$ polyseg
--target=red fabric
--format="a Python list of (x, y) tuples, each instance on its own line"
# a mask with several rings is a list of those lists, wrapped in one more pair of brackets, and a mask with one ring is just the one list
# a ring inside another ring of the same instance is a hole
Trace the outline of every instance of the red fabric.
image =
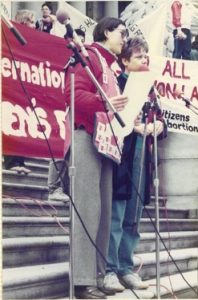
[[(84, 126), (84, 127), (88, 133), (92, 134), (94, 130), (95, 113), (101, 111), (105, 112), (101, 96), (97, 93), (97, 89), (87, 73), (79, 63), (75, 68), (75, 121), (77, 127)], [(90, 61), (86, 61), (91, 71), (94, 75), (100, 84), (102, 85), (103, 75), (102, 67), (98, 57), (95, 52), (88, 47), (89, 57)], [(93, 42), (92, 46), (96, 47), (98, 50), (106, 60), (109, 67), (115, 60), (115, 56), (103, 48), (99, 45)], [(66, 77), (66, 97), (68, 105), (70, 104), (70, 86), (67, 79), (69, 76), (69, 71)]]
[(172, 11), (172, 21), (173, 25), (177, 28), (177, 27), (181, 27), (181, 15), (182, 5), (180, 1), (174, 1), (171, 7)]
[[(23, 84), (38, 114), (44, 130), (49, 133), (49, 141), (54, 157), (63, 157), (65, 133), (60, 132), (61, 126), (64, 132), (64, 116), (66, 108), (66, 103), (64, 87), (65, 82), (63, 69), (71, 54), (71, 50), (67, 49), (65, 40), (61, 38), (29, 28), (24, 25), (13, 23), (20, 32), (27, 41), (26, 45), (22, 46), (5, 24), (2, 24), (2, 102), (3, 154), (24, 156), (43, 157), (50, 157), (50, 153), (45, 140), (29, 102), (16, 75), (12, 57), (6, 41), (5, 36), (8, 40), (16, 62), (18, 71), (22, 74), (23, 80)], [(65, 134), (68, 138), (66, 147), (68, 147), (70, 135), (69, 131)], [(25, 67), (30, 71), (29, 76), (25, 71)]]

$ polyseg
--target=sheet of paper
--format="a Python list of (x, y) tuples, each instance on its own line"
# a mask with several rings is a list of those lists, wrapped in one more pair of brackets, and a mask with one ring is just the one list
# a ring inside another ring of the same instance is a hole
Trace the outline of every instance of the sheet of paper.
[(154, 83), (155, 78), (155, 74), (153, 72), (147, 71), (142, 71), (140, 72), (134, 72), (129, 75), (123, 94), (128, 96), (129, 100), (129, 101), (125, 108), (122, 112), (119, 112), (120, 117), (121, 117), (125, 124), (125, 128), (124, 126), (123, 129), (116, 119), (113, 120), (112, 124), (113, 128), (117, 135), (126, 136), (131, 133), (134, 127), (134, 122), (136, 118), (141, 110), (144, 104), (147, 100), (147, 96), (150, 90), (150, 89)]

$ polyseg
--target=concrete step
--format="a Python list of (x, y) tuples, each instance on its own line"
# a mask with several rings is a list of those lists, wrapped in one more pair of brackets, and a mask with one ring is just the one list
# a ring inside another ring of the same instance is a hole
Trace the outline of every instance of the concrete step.
[[(197, 295), (187, 284), (182, 278), (180, 274), (175, 274), (173, 275), (160, 277), (160, 298), (169, 299), (173, 299), (177, 297), (179, 298), (192, 299), (197, 299)], [(154, 297), (157, 298), (156, 287), (156, 279), (152, 279), (147, 281), (150, 285), (148, 289), (146, 290), (135, 290), (136, 294), (138, 295), (139, 299), (150, 299), (149, 296), (150, 295), (154, 294)], [(119, 299), (137, 299), (137, 298), (133, 293), (131, 290), (127, 289), (120, 293), (115, 294), (117, 295), (112, 296), (108, 296), (108, 299), (114, 300)], [(194, 289), (196, 289), (197, 283), (197, 271), (190, 271), (183, 273), (183, 274), (187, 280), (193, 288)], [(190, 295), (190, 297), (184, 297), (184, 295), (188, 290), (188, 295)], [(171, 290), (171, 284), (172, 282), (173, 292)], [(183, 297), (179, 297), (179, 295), (183, 295)]]
[[(9, 238), (3, 239), (3, 263), (4, 267), (14, 267), (18, 266), (39, 264), (54, 263), (59, 262), (64, 260), (68, 260), (69, 250), (69, 236), (49, 236), (47, 237), (27, 237)], [(188, 269), (193, 268), (193, 263), (195, 263), (197, 258), (197, 248), (187, 248), (189, 249), (175, 250), (170, 250), (171, 254), (176, 261), (179, 267), (182, 271), (186, 271)], [(136, 251), (134, 262), (137, 268), (140, 262), (144, 262), (144, 264), (141, 273), (142, 278), (150, 278), (155, 275), (155, 252), (147, 254), (143, 253), (139, 253)], [(160, 260), (162, 264), (163, 268), (161, 274), (167, 273), (167, 270), (170, 270), (171, 274), (177, 271), (176, 267), (168, 257), (167, 251), (161, 251), (160, 254)]]
[(70, 260), (69, 259), (69, 236), (48, 236), (40, 237), (36, 236), (34, 237), (29, 237), (7, 238), (3, 239), (2, 243), (3, 249), (3, 268), (18, 267), (34, 265), (56, 263)]
[(19, 174), (14, 171), (7, 170), (3, 170), (3, 178), (2, 176), (3, 183), (9, 183), (10, 185), (10, 186), (14, 183), (20, 183), (26, 185), (32, 185), (43, 186), (47, 186), (47, 183), (48, 175), (46, 174), (33, 173), (33, 172), (28, 174), (28, 175), (23, 174)]
[[(191, 271), (183, 272), (182, 275), (184, 276), (185, 280), (182, 278), (181, 274), (175, 274), (170, 276), (162, 276), (160, 279), (160, 286), (161, 284), (160, 294), (162, 298), (170, 299), (170, 297), (173, 298), (171, 291), (172, 290), (171, 285), (173, 288), (173, 293), (176, 297), (188, 299), (197, 299), (197, 295), (194, 290), (195, 290), (197, 289), (197, 270), (195, 270)], [(152, 279), (147, 281), (151, 285), (149, 289), (156, 293), (156, 279)], [(182, 293), (184, 296), (187, 293), (187, 291), (191, 298), (181, 297)], [(191, 288), (192, 287), (194, 289), (193, 291)], [(191, 287), (190, 286), (189, 288), (189, 283)]]
[(16, 216), (14, 217), (21, 216), (46, 216), (47, 213), (51, 215), (56, 215), (60, 217), (64, 217), (69, 216), (69, 201), (68, 203), (64, 203), (60, 201), (48, 201), (33, 199), (27, 199), (19, 198), (15, 199), (11, 198), (3, 198), (3, 204), (2, 208), (3, 212), (3, 216)]
[(9, 183), (3, 183), (2, 190), (3, 197), (4, 196), (8, 198), (11, 197), (13, 198), (18, 197), (33, 199), (46, 200), (48, 199), (48, 188), (47, 186), (29, 185), (25, 185), (21, 183), (12, 183), (12, 185)]
[(58, 263), (56, 264), (49, 264), (45, 265), (31, 266), (16, 268), (9, 268), (3, 270), (3, 299), (11, 300), (12, 299), (25, 299), (23, 300), (32, 299), (50, 299), (59, 298), (63, 297), (68, 296), (69, 284), (68, 274), (69, 270), (69, 263)]
[[(160, 272), (161, 276), (164, 276), (168, 274), (173, 274), (178, 273), (179, 269), (182, 272), (190, 271), (191, 270), (195, 270), (197, 265), (197, 261), (198, 249), (196, 248), (184, 248), (186, 249), (182, 249), (168, 250), (171, 255), (171, 257), (170, 258), (167, 252), (168, 251), (160, 251), (159, 255), (160, 259)], [(137, 269), (142, 264), (143, 264), (141, 269), (139, 273), (141, 277), (145, 280), (147, 280), (156, 277), (156, 254), (155, 252), (153, 253), (144, 253), (135, 255), (134, 259), (134, 263)]]
[[(164, 242), (167, 248), (176, 249), (198, 247), (198, 231), (181, 231), (179, 232), (169, 232), (171, 233), (165, 232), (161, 232), (160, 235)], [(141, 236), (139, 244), (138, 244), (136, 249), (136, 253), (149, 253), (154, 252), (156, 247), (155, 245), (156, 241), (156, 237), (155, 233), (150, 233), (146, 232), (148, 233), (141, 233)], [(161, 241), (160, 244), (160, 249), (164, 251), (164, 246)]]
[[(167, 202), (167, 197), (165, 196), (160, 196), (158, 197), (159, 207), (165, 207)], [(154, 190), (153, 192), (151, 191), (150, 203), (149, 205), (154, 207), (155, 205), (155, 194)]]
[[(55, 264), (51, 264), (27, 267), (3, 269), (3, 299), (11, 300), (12, 299), (54, 299), (52, 298), (61, 299), (59, 298), (67, 299), (69, 290), (68, 281), (69, 263), (59, 263)], [(169, 298), (171, 289), (170, 282), (171, 281), (174, 293), (181, 293), (181, 291), (185, 291), (190, 289), (189, 287), (180, 274), (169, 275), (171, 276), (160, 276), (160, 295), (164, 298)], [(138, 295), (140, 299), (149, 298), (147, 295), (156, 294), (156, 279), (154, 278), (146, 281), (150, 284), (148, 289), (144, 291), (137, 290), (135, 291)], [(195, 288), (197, 284), (197, 270), (183, 272), (183, 275), (192, 287)], [(109, 296), (108, 299), (136, 299), (136, 297), (131, 290), (126, 289), (123, 293), (118, 293), (113, 296)], [(190, 292), (194, 295), (194, 290)]]
[[(36, 161), (26, 161), (25, 163), (26, 167), (32, 171), (33, 173), (46, 174), (47, 176), (49, 168), (48, 164), (42, 162), (40, 163)], [(15, 174), (18, 174), (16, 171)]]
[(36, 173), (45, 174), (47, 175), (48, 173), (49, 168), (49, 164), (48, 160), (46, 163), (46, 161), (42, 162), (42, 161), (40, 162), (36, 160), (37, 161), (31, 161), (31, 160), (26, 162), (27, 167), (32, 170), (32, 172)]
[(48, 158), (40, 158), (26, 157), (25, 159), (25, 163), (29, 163), (38, 164), (49, 166), (50, 159)]
[[(7, 238), (3, 239), (2, 243), (3, 249), (3, 267), (13, 267), (26, 265), (31, 264), (50, 263), (68, 259), (69, 237), (67, 236), (44, 236), (40, 237), (38, 236), (34, 237), (21, 237)], [(180, 233), (175, 232), (177, 233), (171, 233), (172, 237), (170, 241), (170, 246), (172, 250), (176, 248), (182, 248), (183, 253), (185, 253), (187, 247), (197, 247), (198, 243), (197, 236), (198, 236), (197, 232), (192, 233), (190, 237), (190, 232), (183, 233), (183, 237)], [(143, 241), (141, 240), (135, 254), (138, 257), (144, 257), (144, 253), (150, 253), (151, 256), (154, 255), (155, 247), (155, 242), (151, 239), (149, 242), (153, 248), (151, 249), (142, 246), (143, 242), (147, 244), (148, 240), (146, 239)], [(175, 241), (178, 237), (179, 233), (180, 234), (180, 245), (178, 245)], [(169, 244), (165, 239), (163, 234), (163, 239), (166, 243), (167, 249), (169, 249)], [(182, 238), (184, 241), (184, 235), (186, 243), (182, 244)], [(138, 258), (135, 262), (136, 266), (139, 262)], [(161, 245), (160, 250), (164, 250), (163, 245)], [(192, 243), (187, 242), (191, 239)]]
[[(190, 214), (189, 210), (170, 209), (168, 209), (164, 208), (166, 207), (159, 207), (159, 217), (162, 218), (171, 218), (184, 219), (189, 218)], [(146, 206), (143, 211), (142, 219), (143, 218), (147, 218), (150, 216), (151, 218), (155, 218), (155, 207), (153, 206)], [(193, 218), (196, 218), (196, 215), (194, 214)]]
[[(3, 217), (3, 236), (6, 237), (25, 236), (46, 235), (54, 235), (57, 233), (59, 236), (61, 233), (61, 229), (58, 224), (58, 220), (60, 220), (61, 224), (68, 229), (69, 218), (65, 217), (57, 218), (53, 213), (51, 218), (46, 211), (46, 217)], [(198, 220), (194, 219), (190, 220), (180, 219), (169, 219), (168, 224), (170, 226), (167, 226), (167, 220), (160, 219), (160, 233), (168, 230), (172, 232), (179, 231), (198, 231)], [(140, 226), (140, 232), (153, 232), (154, 228), (149, 219), (142, 219)]]
[[(49, 159), (29, 158), (25, 158), (25, 166), (29, 169), (34, 173), (43, 174), (48, 175), (49, 165)], [(9, 171), (9, 170), (6, 170), (4, 166), (4, 163), (2, 163), (2, 169), (4, 174), (4, 171)], [(16, 179), (17, 178), (19, 174), (16, 171), (12, 171), (10, 170), (14, 174), (16, 175)]]
[[(3, 198), (3, 215), (6, 216), (26, 216), (34, 214), (39, 214), (42, 209), (41, 207), (46, 210), (47, 209), (51, 210), (53, 209), (57, 210), (57, 214), (60, 216), (64, 216), (68, 215), (69, 211), (69, 203), (65, 204), (60, 201), (49, 201), (51, 202), (41, 200), (41, 201), (38, 200), (18, 198), (18, 199), (7, 198)], [(167, 216), (169, 218), (178, 218), (176, 219), (182, 218), (180, 219), (188, 218), (190, 214), (188, 210), (168, 209), (167, 211), (165, 208), (161, 207), (159, 211), (160, 217), (162, 218)], [(155, 208), (150, 206), (149, 205), (146, 209), (151, 217), (154, 218), (155, 216)], [(148, 216), (147, 211), (143, 211), (143, 218), (149, 217)], [(196, 217), (195, 213), (192, 217), (192, 218), (196, 218)]]
[[(191, 231), (198, 230), (198, 219), (161, 219), (160, 218), (159, 223), (160, 232), (175, 231)], [(150, 219), (144, 218), (141, 221), (139, 229), (140, 233), (143, 232), (153, 232), (154, 230), (155, 220), (156, 219), (152, 218), (152, 222)]]
[[(49, 158), (45, 158), (29, 157), (25, 157), (25, 164), (31, 163), (32, 164), (39, 164), (48, 166), (50, 161), (50, 159)], [(4, 157), (2, 157), (2, 162), (4, 165)]]
[(3, 217), (3, 236), (6, 237), (30, 236), (48, 236), (61, 235), (65, 234), (65, 235), (69, 234), (69, 219), (68, 217), (62, 218), (64, 217), (58, 217), (54, 216), (50, 217), (46, 216), (47, 217)]

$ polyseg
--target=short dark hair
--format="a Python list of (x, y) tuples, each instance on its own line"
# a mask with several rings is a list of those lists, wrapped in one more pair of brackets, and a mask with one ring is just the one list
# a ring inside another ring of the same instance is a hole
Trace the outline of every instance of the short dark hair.
[(52, 11), (52, 6), (51, 2), (44, 2), (41, 7), (44, 8), (42, 7), (47, 6), (49, 9), (50, 10)]
[(134, 52), (139, 51), (142, 49), (146, 52), (148, 52), (149, 49), (148, 44), (145, 39), (141, 38), (137, 36), (138, 37), (134, 36), (136, 37), (131, 38), (130, 37), (124, 45), (120, 54), (119, 56), (118, 54), (118, 63), (123, 71), (125, 68), (122, 62), (123, 57), (124, 58), (129, 61), (131, 56), (132, 56)]
[(101, 42), (106, 40), (105, 31), (107, 30), (111, 32), (113, 31), (121, 24), (125, 26), (126, 26), (124, 22), (124, 21), (121, 20), (117, 18), (110, 17), (106, 17), (102, 19), (101, 19), (95, 27), (93, 33), (93, 38), (95, 42)]
[(77, 35), (82, 36), (85, 38), (85, 33), (82, 29), (78, 28), (76, 30), (75, 28), (75, 33), (76, 31)]

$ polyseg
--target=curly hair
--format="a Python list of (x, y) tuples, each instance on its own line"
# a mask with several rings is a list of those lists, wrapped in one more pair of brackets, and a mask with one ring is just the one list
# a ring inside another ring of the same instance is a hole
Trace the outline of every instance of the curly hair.
[(22, 9), (24, 10), (18, 10), (15, 16), (15, 20), (17, 23), (24, 24), (26, 25), (29, 21), (30, 23), (34, 17), (34, 12), (26, 9)]
[(123, 57), (124, 58), (129, 61), (131, 56), (132, 56), (134, 52), (140, 51), (142, 49), (146, 52), (148, 52), (148, 44), (145, 39), (143, 39), (137, 36), (131, 38), (130, 37), (124, 45), (122, 49), (122, 51), (120, 55), (118, 55), (118, 63), (123, 71), (125, 68), (122, 62)]

